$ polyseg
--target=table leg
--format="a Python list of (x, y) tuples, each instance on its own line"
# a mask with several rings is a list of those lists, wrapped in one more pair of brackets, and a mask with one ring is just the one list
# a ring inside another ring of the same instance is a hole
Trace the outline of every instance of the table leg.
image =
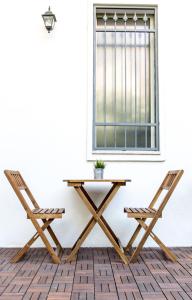
[(71, 250), (71, 252), (70, 254), (67, 258), (67, 262), (71, 261), (74, 257), (78, 251), (84, 241), (96, 223), (95, 219), (94, 218), (93, 216), (82, 232), (73, 246)]
[(91, 198), (86, 191), (82, 186), (75, 187), (76, 190), (80, 197), (83, 201), (86, 206), (93, 216), (83, 231), (74, 245), (73, 245), (71, 253), (67, 259), (67, 261), (68, 261), (72, 260), (74, 256), (75, 256), (83, 242), (86, 238), (96, 223), (98, 223), (103, 231), (106, 235), (112, 244), (114, 248), (118, 254), (125, 264), (129, 263), (128, 262), (128, 259), (124, 253), (123, 247), (121, 247), (118, 239), (114, 232), (113, 232), (111, 228), (102, 215), (102, 214), (107, 207), (118, 190), (120, 188), (121, 184), (119, 184), (115, 183), (110, 190), (98, 208), (96, 206)]
[(100, 226), (112, 244), (114, 248), (118, 254), (125, 264), (128, 264), (128, 259), (124, 252), (124, 250), (122, 246), (121, 247), (120, 242), (119, 240), (109, 225), (103, 217), (102, 217), (97, 220), (97, 221)]

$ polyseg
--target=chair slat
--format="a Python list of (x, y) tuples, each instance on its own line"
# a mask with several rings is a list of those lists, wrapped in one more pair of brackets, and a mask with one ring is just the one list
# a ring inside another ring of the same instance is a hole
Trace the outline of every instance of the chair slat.
[(58, 213), (64, 213), (65, 211), (65, 209), (64, 208), (60, 208), (58, 211)]
[(152, 212), (147, 209), (148, 208), (144, 208), (142, 209), (144, 213), (154, 213), (152, 210)]
[(39, 213), (44, 214), (46, 213), (47, 209), (46, 207), (45, 209), (41, 209), (39, 212)]
[(152, 208), (146, 208), (147, 211), (152, 213), (155, 212), (156, 212), (156, 210)]
[(56, 214), (58, 212), (58, 208), (54, 208), (52, 212), (54, 214)]
[[(155, 209), (141, 208), (125, 208), (124, 210), (128, 215), (128, 217), (133, 218), (153, 218), (155, 216), (156, 212), (156, 210)], [(160, 219), (162, 216), (162, 214), (160, 214), (159, 217)]]
[[(36, 209), (32, 210), (32, 212), (34, 215), (35, 219), (47, 219), (62, 218), (62, 214), (66, 213), (64, 208), (58, 209), (60, 208), (53, 209), (55, 208), (48, 208), (50, 209), (44, 208), (46, 209), (38, 208), (40, 209)], [(29, 218), (29, 215), (27, 215), (27, 218)]]
[(42, 209), (40, 208), (35, 208), (33, 211), (33, 213), (37, 213)]
[(52, 208), (48, 209), (46, 211), (47, 215), (48, 214), (52, 213), (54, 209)]
[(33, 210), (33, 213), (37, 214), (35, 213), (41, 213), (42, 209), (43, 208), (37, 208)]
[(25, 183), (22, 178), (19, 172), (17, 171), (11, 171), (10, 174), (14, 180), (14, 181), (17, 186), (19, 190), (26, 189), (27, 187), (25, 184)]
[(137, 209), (135, 208), (131, 208), (129, 209), (133, 212), (131, 213), (138, 213)]

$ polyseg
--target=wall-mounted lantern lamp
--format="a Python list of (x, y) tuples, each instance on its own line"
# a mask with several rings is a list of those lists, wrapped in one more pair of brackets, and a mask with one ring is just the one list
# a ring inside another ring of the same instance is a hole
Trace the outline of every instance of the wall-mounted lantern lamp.
[(49, 5), (48, 11), (45, 12), (42, 16), (42, 17), (44, 21), (45, 26), (48, 32), (52, 31), (55, 25), (56, 20), (57, 21), (55, 16), (50, 9), (50, 7)]

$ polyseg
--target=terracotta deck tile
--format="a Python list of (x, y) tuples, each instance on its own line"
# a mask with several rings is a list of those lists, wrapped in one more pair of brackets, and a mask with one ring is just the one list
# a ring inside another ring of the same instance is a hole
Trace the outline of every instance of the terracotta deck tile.
[(10, 264), (10, 258), (15, 254), (17, 249), (12, 249), (0, 248), (0, 300), (41, 300), (45, 299), (52, 300), (128, 300), (154, 299), (186, 300), (192, 299), (192, 248), (172, 248), (173, 252), (178, 256), (178, 263), (169, 262), (158, 248), (144, 248), (136, 263), (128, 265), (124, 265), (116, 253), (112, 248), (84, 248), (80, 249), (77, 258), (72, 262), (66, 264), (65, 259), (70, 251), (69, 249), (64, 250), (62, 261), (60, 265), (53, 264), (45, 249), (37, 248), (30, 249), (25, 258), (18, 263), (14, 264)]

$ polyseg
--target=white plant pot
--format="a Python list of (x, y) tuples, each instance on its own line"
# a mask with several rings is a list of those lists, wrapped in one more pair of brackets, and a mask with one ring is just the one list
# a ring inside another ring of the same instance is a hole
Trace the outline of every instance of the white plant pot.
[(103, 173), (104, 169), (100, 168), (95, 168), (94, 171), (94, 179), (100, 180), (103, 179)]

